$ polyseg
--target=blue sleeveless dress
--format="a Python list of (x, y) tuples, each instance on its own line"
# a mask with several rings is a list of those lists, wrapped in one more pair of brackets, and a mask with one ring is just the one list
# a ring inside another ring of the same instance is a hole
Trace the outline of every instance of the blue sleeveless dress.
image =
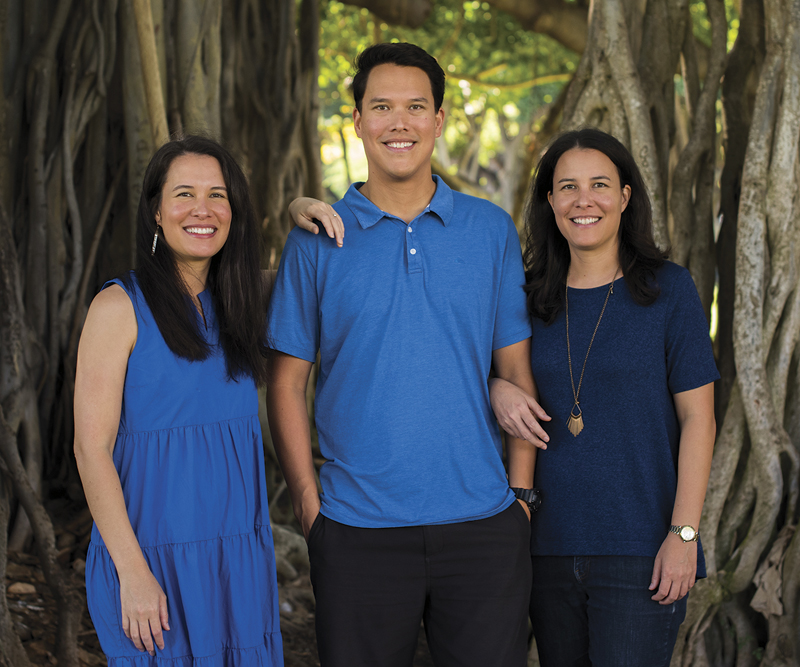
[[(131, 524), (151, 570), (167, 596), (170, 630), (164, 633), (165, 650), (156, 649), (156, 657), (138, 651), (122, 630), (120, 588), (117, 571), (95, 525), (87, 554), (86, 585), (89, 611), (110, 667), (234, 667), (238, 666), (273, 667), (283, 665), (273, 544), (269, 518), (257, 390), (251, 378), (228, 381), (224, 357), (218, 346), (206, 361), (192, 362), (176, 357), (167, 346), (139, 289), (129, 290), (119, 281), (113, 281), (127, 291), (136, 312), (139, 333), (128, 363), (119, 428), (113, 454)], [(213, 347), (218, 341), (218, 327), (210, 294), (199, 294), (207, 322), (199, 327)]]

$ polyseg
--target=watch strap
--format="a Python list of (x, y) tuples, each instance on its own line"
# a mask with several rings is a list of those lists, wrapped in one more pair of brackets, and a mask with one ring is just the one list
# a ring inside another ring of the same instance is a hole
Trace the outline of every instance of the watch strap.
[(534, 487), (529, 489), (516, 487), (511, 487), (511, 490), (517, 499), (521, 500), (527, 504), (531, 512), (537, 511), (541, 505), (542, 501), (542, 494), (540, 490)]

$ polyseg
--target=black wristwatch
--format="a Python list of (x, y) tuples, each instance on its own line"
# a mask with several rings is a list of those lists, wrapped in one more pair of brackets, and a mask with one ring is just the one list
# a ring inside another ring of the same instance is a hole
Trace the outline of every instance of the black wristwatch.
[(542, 492), (537, 488), (528, 489), (522, 488), (516, 488), (512, 487), (511, 490), (517, 499), (521, 500), (527, 504), (530, 511), (532, 513), (537, 511), (541, 505), (542, 501)]

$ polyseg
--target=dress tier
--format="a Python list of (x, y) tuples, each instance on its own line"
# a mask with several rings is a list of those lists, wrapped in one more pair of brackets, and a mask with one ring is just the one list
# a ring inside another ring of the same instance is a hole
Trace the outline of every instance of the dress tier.
[(119, 429), (113, 454), (131, 524), (152, 572), (167, 596), (170, 630), (164, 633), (165, 650), (156, 649), (156, 657), (138, 651), (122, 631), (119, 576), (95, 525), (87, 557), (86, 580), (89, 611), (110, 667), (157, 665), (176, 667), (282, 666), (283, 662), (273, 544), (269, 518), (257, 393), (252, 379), (228, 380), (222, 351), (217, 347), (218, 327), (210, 295), (204, 292), (199, 295), (207, 321), (200, 327), (214, 351), (206, 361), (192, 362), (176, 357), (168, 348), (139, 289), (126, 290), (134, 305), (138, 326), (137, 341), (128, 363)]

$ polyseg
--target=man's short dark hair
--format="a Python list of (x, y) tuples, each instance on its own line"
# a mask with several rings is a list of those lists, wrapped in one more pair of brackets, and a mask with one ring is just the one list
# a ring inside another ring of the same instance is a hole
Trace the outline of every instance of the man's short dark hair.
[(437, 113), (443, 101), (445, 82), (445, 74), (434, 57), (418, 46), (408, 43), (382, 43), (368, 47), (355, 60), (356, 73), (351, 84), (356, 107), (361, 113), (361, 105), (370, 71), (376, 66), (384, 64), (392, 64), (403, 67), (415, 67), (425, 71), (430, 81), (435, 109)]

